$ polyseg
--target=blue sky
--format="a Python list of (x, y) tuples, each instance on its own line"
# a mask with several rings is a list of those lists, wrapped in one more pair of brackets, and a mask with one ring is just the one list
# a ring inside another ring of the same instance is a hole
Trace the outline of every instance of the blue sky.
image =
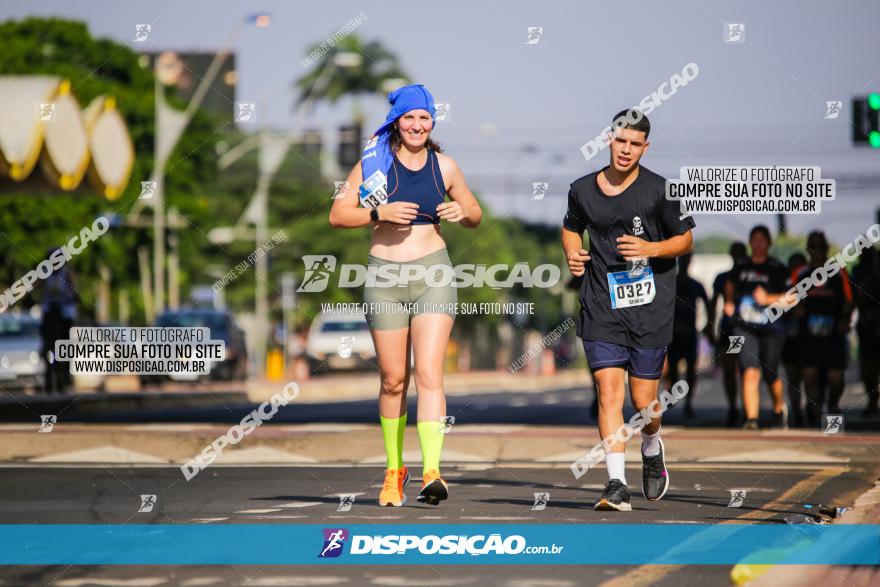
[[(618, 110), (635, 103), (691, 61), (699, 65), (700, 76), (652, 113), (652, 145), (642, 163), (660, 173), (675, 176), (682, 165), (820, 165), (824, 176), (839, 178), (838, 200), (826, 205), (821, 216), (790, 217), (790, 229), (803, 232), (821, 224), (840, 243), (867, 227), (879, 200), (880, 153), (850, 146), (849, 98), (880, 88), (880, 3), (866, 1), (831, 3), (808, 0), (637, 2), (597, 5), (574, 1), (417, 3), (392, 0), (373, 2), (316, 2), (150, 1), (81, 0), (76, 2), (49, 1), (0, 5), (0, 19), (54, 15), (85, 20), (94, 35), (108, 37), (144, 50), (216, 50), (223, 46), (236, 22), (245, 14), (264, 10), (274, 16), (267, 29), (247, 28), (234, 42), (239, 72), (238, 100), (260, 102), (260, 123), (284, 130), (293, 126), (294, 80), (306, 72), (301, 62), (307, 47), (320, 42), (362, 12), (368, 18), (356, 32), (366, 40), (378, 39), (396, 53), (412, 78), (429, 86), (437, 100), (451, 103), (451, 121), (437, 127), (435, 136), (459, 162), (474, 190), (496, 211), (558, 223), (564, 213), (567, 183), (607, 162), (603, 155), (586, 162), (578, 151)], [(739, 237), (753, 223), (767, 218), (698, 217), (700, 231)], [(319, 108), (310, 124), (335, 124), (351, 116), (352, 103)], [(385, 105), (382, 96), (360, 101), (372, 127), (384, 119)], [(744, 44), (724, 44), (722, 35), (725, 21), (746, 23)], [(528, 200), (532, 181), (551, 181), (550, 195), (540, 203)], [(825, 100), (843, 100), (845, 109), (837, 120), (824, 120)], [(147, 43), (131, 42), (138, 22), (153, 25)], [(545, 27), (539, 44), (525, 45), (529, 25)]]

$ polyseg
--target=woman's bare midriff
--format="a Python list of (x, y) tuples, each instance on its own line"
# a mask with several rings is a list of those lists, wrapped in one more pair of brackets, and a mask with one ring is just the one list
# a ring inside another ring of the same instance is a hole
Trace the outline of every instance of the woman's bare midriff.
[(446, 244), (440, 233), (439, 225), (429, 224), (403, 225), (394, 223), (382, 222), (373, 227), (370, 250), (370, 254), (379, 258), (397, 262), (408, 262), (425, 256), (438, 250), (445, 248)]

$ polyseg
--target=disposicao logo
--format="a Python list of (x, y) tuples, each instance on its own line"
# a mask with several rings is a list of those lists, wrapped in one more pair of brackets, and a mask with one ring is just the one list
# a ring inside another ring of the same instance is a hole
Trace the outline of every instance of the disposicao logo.
[(322, 549), (317, 558), (332, 558), (339, 557), (342, 553), (344, 549), (344, 544), (349, 535), (348, 530), (341, 528), (326, 528), (322, 530), (324, 539)]

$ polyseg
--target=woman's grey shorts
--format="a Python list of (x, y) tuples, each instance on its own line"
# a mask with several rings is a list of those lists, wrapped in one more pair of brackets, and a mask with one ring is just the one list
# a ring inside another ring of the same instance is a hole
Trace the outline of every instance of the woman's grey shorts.
[(368, 279), (364, 289), (365, 314), (370, 328), (378, 330), (396, 330), (408, 327), (412, 316), (420, 314), (448, 314), (454, 319), (456, 314), (457, 294), (454, 272), (447, 250), (443, 248), (420, 258), (406, 262), (396, 262), (368, 255)]

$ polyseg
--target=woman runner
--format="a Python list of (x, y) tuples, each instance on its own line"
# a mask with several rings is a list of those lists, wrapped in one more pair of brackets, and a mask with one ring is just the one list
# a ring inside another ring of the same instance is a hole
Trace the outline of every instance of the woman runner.
[(407, 420), (406, 395), (410, 377), (410, 347), (414, 355), (415, 382), (418, 392), (417, 428), (423, 459), (423, 484), (417, 500), (433, 505), (448, 497), (448, 486), (439, 473), (446, 410), (443, 380), (445, 354), (454, 320), (457, 295), (452, 282), (452, 268), (440, 227), (441, 220), (473, 228), (481, 222), (482, 210), (468, 187), (458, 165), (430, 138), (436, 110), (433, 97), (421, 83), (403, 87), (389, 94), (390, 112), (365, 148), (361, 160), (349, 174), (344, 196), (334, 201), (329, 224), (340, 229), (370, 226), (372, 235), (368, 261), (368, 275), (393, 275), (398, 281), (376, 280), (365, 287), (366, 316), (377, 354), (380, 378), (379, 413), (388, 464), (378, 502), (383, 506), (402, 506), (408, 500), (402, 490), (410, 476), (402, 460), (404, 432)]

